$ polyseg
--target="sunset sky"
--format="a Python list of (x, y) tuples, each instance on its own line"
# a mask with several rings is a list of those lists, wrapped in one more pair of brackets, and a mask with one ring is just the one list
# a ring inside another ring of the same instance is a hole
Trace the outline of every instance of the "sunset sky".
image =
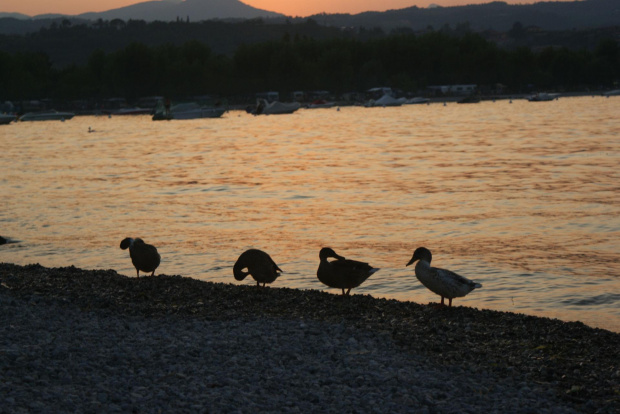
[[(357, 13), (365, 11), (380, 11), (416, 6), (425, 8), (430, 4), (437, 4), (443, 6), (451, 6), (468, 4), (487, 3), (492, 0), (242, 0), (247, 4), (258, 8), (281, 13), (291, 16), (306, 16), (323, 12), (330, 13)], [(103, 11), (142, 2), (138, 0), (2, 0), (0, 4), (0, 12), (17, 12), (32, 16), (37, 14), (54, 13), (72, 15), (95, 11)], [(511, 4), (522, 4), (538, 2), (537, 0), (503, 0)]]

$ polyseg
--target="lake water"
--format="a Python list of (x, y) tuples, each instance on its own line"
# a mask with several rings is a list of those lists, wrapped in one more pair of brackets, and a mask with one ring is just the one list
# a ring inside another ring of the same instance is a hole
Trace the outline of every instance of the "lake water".
[(66, 122), (26, 122), (0, 127), (2, 204), (0, 234), (18, 242), (0, 247), (0, 261), (22, 264), (39, 263), (45, 266), (75, 266), (88, 269), (114, 269), (123, 274), (136, 276), (127, 252), (118, 247), (124, 237), (139, 237), (158, 247), (163, 261), (157, 273), (177, 274), (205, 280), (249, 284), (254, 280), (234, 281), (231, 266), (243, 251), (252, 247), (266, 250), (285, 272), (272, 286), (327, 290), (316, 278), (319, 248), (329, 246), (347, 258), (366, 261), (382, 269), (352, 293), (429, 303), (440, 299), (416, 281), (413, 266), (405, 267), (415, 247), (426, 246), (433, 252), (433, 266), (450, 269), (484, 285), (465, 298), (455, 299), (453, 304), (584, 321), (590, 325), (620, 332), (620, 98), (582, 97), (533, 104), (524, 100), (385, 108), (302, 109), (292, 115), (252, 116), (240, 111), (227, 112), (221, 119), (155, 122), (148, 117), (78, 117)]

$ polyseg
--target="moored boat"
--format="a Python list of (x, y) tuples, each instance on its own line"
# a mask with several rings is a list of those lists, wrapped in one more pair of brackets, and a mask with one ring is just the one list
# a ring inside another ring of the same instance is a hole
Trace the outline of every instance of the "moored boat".
[(111, 115), (121, 116), (128, 115), (147, 115), (152, 113), (153, 111), (152, 109), (146, 108), (136, 107), (132, 107), (134, 108), (122, 108), (114, 112), (111, 112)]
[(10, 123), (16, 119), (16, 117), (15, 115), (7, 114), (0, 114), (0, 125), (5, 125)]
[(537, 93), (527, 98), (529, 102), (536, 102), (551, 101), (559, 98), (560, 94), (556, 93)]
[(465, 97), (457, 101), (458, 104), (477, 103), (479, 103), (481, 102), (481, 98), (479, 96), (475, 95), (471, 95), (466, 97)]
[(158, 108), (153, 116), (152, 120), (184, 120), (206, 118), (220, 118), (226, 111), (226, 109), (222, 107), (210, 107), (202, 106), (196, 103), (183, 103), (172, 106), (167, 112), (164, 107)]
[(395, 98), (390, 95), (386, 93), (380, 98), (376, 100), (371, 100), (366, 103), (364, 107), (386, 107), (401, 106), (407, 102), (406, 98)]
[(261, 115), (259, 114), (268, 115), (285, 114), (289, 114), (293, 113), (298, 110), (302, 105), (298, 102), (293, 102), (287, 103), (278, 101), (268, 102), (262, 98), (257, 101), (257, 106), (249, 111), (251, 113), (255, 115)]
[(419, 97), (414, 97), (406, 100), (405, 104), (408, 105), (422, 104), (426, 104), (430, 103), (430, 99), (429, 98)]
[(34, 112), (30, 112), (23, 115), (18, 119), (21, 121), (37, 121), (58, 120), (63, 121), (71, 119), (76, 115), (70, 112), (61, 112), (54, 110), (48, 110), (46, 111)]
[(333, 102), (322, 100), (316, 100), (312, 102), (307, 106), (308, 109), (327, 108), (331, 108), (335, 106), (335, 102)]

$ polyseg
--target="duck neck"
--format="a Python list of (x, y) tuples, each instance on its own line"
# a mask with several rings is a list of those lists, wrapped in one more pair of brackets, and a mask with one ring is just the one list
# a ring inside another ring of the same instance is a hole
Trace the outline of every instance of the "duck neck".
[(233, 273), (236, 280), (241, 281), (245, 279), (250, 273), (248, 272), (244, 272), (243, 269), (242, 271), (243, 267), (234, 266), (233, 269)]
[(430, 263), (424, 260), (419, 260), (415, 268), (416, 273), (418, 272), (427, 273), (430, 269)]

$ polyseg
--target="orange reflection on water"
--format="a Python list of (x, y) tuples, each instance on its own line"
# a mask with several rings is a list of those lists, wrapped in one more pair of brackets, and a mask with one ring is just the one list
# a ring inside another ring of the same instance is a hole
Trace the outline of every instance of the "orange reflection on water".
[[(424, 245), (433, 251), (433, 265), (454, 270), (485, 285), (454, 304), (560, 317), (620, 331), (620, 264), (618, 257), (620, 183), (617, 165), (620, 153), (620, 122), (617, 118), (618, 100), (586, 97), (539, 103), (498, 101), (471, 105), (430, 105), (393, 108), (349, 108), (299, 111), (289, 116), (252, 116), (233, 110), (220, 119), (152, 123), (149, 117), (78, 117), (66, 122), (20, 123), (1, 128), (5, 172), (1, 183), (11, 193), (1, 214), (4, 235), (21, 241), (0, 250), (0, 261), (91, 268), (112, 268), (130, 276), (134, 274), (127, 252), (117, 248), (121, 238), (138, 235), (159, 248), (163, 259), (159, 272), (233, 283), (232, 265), (242, 251), (253, 246), (268, 251), (285, 272), (273, 285), (306, 289), (324, 289), (316, 278), (319, 248), (329, 245), (346, 257), (367, 261), (381, 269), (356, 292), (426, 303), (438, 298), (423, 288), (406, 265), (415, 247)], [(89, 125), (98, 132), (88, 134)]]

